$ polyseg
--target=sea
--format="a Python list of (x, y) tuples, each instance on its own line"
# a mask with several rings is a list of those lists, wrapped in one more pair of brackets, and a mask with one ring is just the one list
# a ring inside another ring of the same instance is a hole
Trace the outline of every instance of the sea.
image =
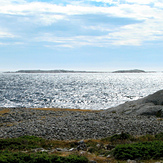
[(43, 73), (38, 74), (32, 73), (0, 73), (0, 107), (14, 107), (37, 108), (62, 108), (81, 109), (102, 110), (110, 108), (116, 106), (125, 102), (138, 99), (144, 97), (157, 91), (163, 89), (163, 73)]

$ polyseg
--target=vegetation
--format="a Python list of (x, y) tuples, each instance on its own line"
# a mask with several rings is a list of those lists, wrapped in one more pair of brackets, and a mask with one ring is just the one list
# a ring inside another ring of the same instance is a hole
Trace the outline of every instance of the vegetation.
[(24, 136), (17, 138), (1, 139), (0, 140), (0, 150), (4, 149), (7, 150), (24, 150), (37, 148), (41, 146), (45, 146), (45, 140), (41, 138), (33, 136)]
[(34, 153), (30, 154), (19, 152), (14, 152), (12, 153), (8, 151), (2, 151), (4, 152), (0, 153), (0, 162), (3, 163), (35, 163), (53, 163), (51, 162), (60, 163), (88, 163), (88, 159), (87, 158), (83, 156), (71, 155), (67, 157), (63, 157), (55, 155), (49, 155), (46, 153)]
[[(50, 163), (54, 163), (52, 162), (58, 163), (62, 162), (67, 163), (71, 162), (72, 163), (85, 163), (89, 160), (94, 160), (98, 163), (107, 161), (116, 162), (117, 159), (119, 163), (124, 161), (122, 160), (133, 159), (137, 159), (144, 160), (155, 159), (160, 160), (163, 156), (163, 132), (155, 135), (147, 135), (136, 137), (131, 135), (127, 133), (122, 133), (120, 134), (116, 134), (109, 137), (96, 140), (92, 139), (88, 140), (84, 140), (85, 145), (87, 146), (87, 150), (84, 152), (78, 151), (77, 148), (79, 146), (79, 142), (76, 140), (67, 141), (51, 140), (47, 140), (39, 137), (31, 136), (23, 136), (18, 138), (14, 138), (0, 139), (0, 163), (5, 163), (9, 162), (10, 163), (14, 162), (15, 163), (19, 162), (23, 163), (26, 162), (35, 163), (39, 162)], [(67, 149), (75, 148), (77, 150), (69, 150), (68, 152), (55, 150), (56, 148)], [(36, 149), (44, 149), (42, 150), (38, 150)]]
[(117, 159), (123, 160), (132, 159), (139, 159), (143, 160), (152, 159), (157, 159), (163, 156), (163, 142), (161, 141), (155, 141), (151, 142), (145, 142), (141, 143), (127, 144), (117, 145), (114, 150), (113, 152), (113, 156)]

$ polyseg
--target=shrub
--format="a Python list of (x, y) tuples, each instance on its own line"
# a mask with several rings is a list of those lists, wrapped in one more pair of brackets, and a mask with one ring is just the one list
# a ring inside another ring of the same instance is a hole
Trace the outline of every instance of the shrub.
[(162, 157), (163, 157), (163, 142), (161, 141), (155, 141), (151, 142), (145, 142), (141, 143), (127, 144), (117, 145), (113, 152), (113, 156), (117, 159), (125, 160), (130, 159), (134, 159), (138, 158), (143, 159), (152, 159), (150, 158), (156, 159)]
[(101, 139), (102, 142), (106, 143), (113, 142), (111, 143), (124, 140), (128, 140), (128, 139), (133, 141), (134, 139), (135, 141), (134, 137), (127, 133), (123, 133), (123, 132), (120, 134), (114, 134), (113, 136), (104, 138)]
[(123, 132), (120, 134), (116, 134), (110, 137), (110, 141), (113, 142), (119, 140), (126, 140), (131, 138), (131, 135), (127, 133), (123, 133)]
[(45, 145), (45, 140), (41, 138), (33, 136), (21, 136), (23, 137), (16, 138), (0, 139), (0, 150), (5, 149), (20, 150), (24, 149), (28, 149), (37, 148), (43, 145), (44, 143)]
[(82, 156), (75, 155), (71, 155), (67, 157), (67, 161), (65, 162), (70, 163), (88, 163), (88, 159), (86, 157)]
[(155, 138), (158, 140), (163, 140), (163, 132), (160, 133), (155, 135)]
[(141, 142), (150, 141), (154, 141), (155, 140), (155, 136), (148, 134), (141, 136), (138, 138), (136, 139)]
[(0, 163), (53, 163), (51, 162), (60, 163), (88, 163), (88, 159), (87, 158), (83, 156), (71, 155), (67, 157), (63, 157), (54, 155), (49, 155), (46, 153), (39, 153), (31, 154), (23, 153), (19, 152), (11, 153), (8, 151), (4, 151), (0, 153)]

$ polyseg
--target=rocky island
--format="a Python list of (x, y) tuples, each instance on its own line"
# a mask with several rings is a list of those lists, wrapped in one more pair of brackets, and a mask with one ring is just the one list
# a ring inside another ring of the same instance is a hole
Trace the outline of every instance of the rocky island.
[(145, 73), (145, 71), (144, 70), (134, 69), (132, 70), (123, 70), (113, 71), (113, 73)]
[(14, 72), (10, 71), (4, 73), (101, 73), (103, 72), (91, 71), (81, 71), (67, 70), (19, 70), (17, 71), (12, 71)]

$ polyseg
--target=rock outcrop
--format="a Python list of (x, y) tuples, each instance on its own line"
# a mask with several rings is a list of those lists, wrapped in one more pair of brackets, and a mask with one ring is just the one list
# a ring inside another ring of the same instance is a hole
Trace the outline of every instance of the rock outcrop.
[(107, 113), (111, 112), (115, 112), (130, 115), (152, 115), (160, 117), (163, 117), (163, 90), (159, 90), (161, 91), (157, 91), (157, 92), (146, 97), (138, 100), (132, 101), (127, 102), (116, 107), (110, 108), (106, 110)]

